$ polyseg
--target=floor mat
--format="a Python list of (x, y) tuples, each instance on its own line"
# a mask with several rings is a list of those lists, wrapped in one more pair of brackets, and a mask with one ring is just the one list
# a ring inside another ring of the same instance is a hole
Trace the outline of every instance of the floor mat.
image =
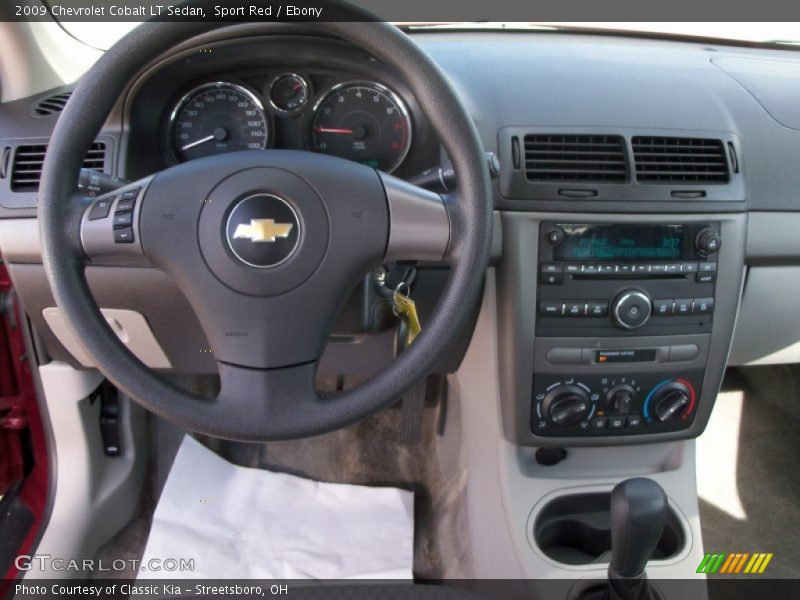
[[(192, 560), (192, 569), (170, 573), (171, 577), (211, 579), (411, 579), (413, 547), (413, 493), (396, 488), (327, 483), (288, 474), (233, 465), (205, 447), (191, 436), (185, 436), (155, 511), (142, 564), (175, 556)], [(162, 579), (165, 573), (148, 569), (139, 578)]]
[[(324, 482), (401, 487), (414, 492), (414, 575), (419, 578), (442, 579), (461, 579), (469, 577), (471, 571), (465, 497), (466, 475), (461, 448), (444, 447), (452, 440), (439, 435), (443, 406), (429, 401), (424, 410), (421, 443), (414, 445), (401, 445), (401, 413), (399, 404), (350, 427), (310, 439), (264, 444), (242, 444), (200, 437), (204, 444), (234, 464), (294, 474)], [(165, 465), (175, 453), (163, 439), (171, 437), (162, 433), (169, 426), (151, 417), (151, 438), (153, 442), (150, 489), (145, 491), (141, 516), (133, 522), (99, 550), (97, 557), (107, 562), (117, 558), (141, 558), (155, 505), (167, 469)], [(459, 425), (451, 413), (447, 427), (458, 429)], [(430, 385), (429, 400), (438, 395), (436, 385)], [(113, 577), (129, 577), (136, 574), (116, 572)], [(341, 382), (330, 381), (327, 386), (341, 386)], [(349, 386), (358, 382), (345, 382)]]
[(767, 577), (800, 578), (800, 548), (796, 533), (800, 525), (800, 376), (800, 366), (768, 366), (729, 370), (706, 431), (698, 440), (698, 485), (703, 539), (705, 552), (766, 552), (775, 554), (766, 572)]

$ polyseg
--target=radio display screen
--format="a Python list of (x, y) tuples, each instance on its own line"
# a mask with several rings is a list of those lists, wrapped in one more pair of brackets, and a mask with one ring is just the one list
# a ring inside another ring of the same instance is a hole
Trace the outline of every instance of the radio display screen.
[(662, 225), (640, 224), (631, 225), (575, 224), (559, 225), (566, 234), (563, 241), (554, 248), (554, 259), (562, 261), (631, 261), (680, 260), (692, 252), (692, 240), (687, 227), (683, 225)]

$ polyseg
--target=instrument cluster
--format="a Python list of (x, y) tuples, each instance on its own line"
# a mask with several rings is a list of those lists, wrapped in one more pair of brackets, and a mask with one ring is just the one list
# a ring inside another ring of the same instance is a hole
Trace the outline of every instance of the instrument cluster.
[(172, 105), (168, 120), (167, 160), (174, 163), (235, 151), (274, 148), (305, 150), (329, 154), (362, 163), (386, 172), (391, 172), (401, 165), (408, 154), (411, 144), (413, 125), (410, 111), (401, 96), (384, 84), (369, 80), (344, 78), (324, 74), (302, 73), (286, 71), (242, 80), (215, 80), (202, 82), (187, 89)]

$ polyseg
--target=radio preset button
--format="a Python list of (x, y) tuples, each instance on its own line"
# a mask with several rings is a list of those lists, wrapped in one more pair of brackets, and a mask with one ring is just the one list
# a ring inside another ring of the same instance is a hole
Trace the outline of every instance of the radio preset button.
[(708, 272), (717, 270), (717, 262), (700, 262), (697, 269), (701, 272)]
[(608, 313), (608, 302), (588, 302), (586, 312), (587, 316), (592, 317), (606, 317)]
[(654, 313), (657, 316), (669, 316), (673, 314), (674, 300), (670, 299), (658, 299), (653, 301)]
[(581, 273), (582, 265), (578, 263), (567, 263), (564, 268), (565, 272), (569, 274), (576, 274)]
[(580, 302), (566, 302), (564, 305), (564, 315), (570, 317), (583, 317), (586, 313), (586, 303)]
[(690, 299), (676, 299), (674, 303), (674, 315), (690, 315), (692, 312), (693, 303), (693, 299), (689, 298)]
[(681, 265), (678, 263), (670, 263), (666, 265), (665, 266), (665, 272), (668, 274), (673, 274), (681, 272)]
[(697, 263), (682, 263), (680, 267), (680, 271), (684, 273), (694, 273), (698, 271), (698, 267)]
[(595, 264), (583, 264), (582, 267), (582, 274), (587, 275), (595, 275), (600, 273), (600, 269), (599, 265)]

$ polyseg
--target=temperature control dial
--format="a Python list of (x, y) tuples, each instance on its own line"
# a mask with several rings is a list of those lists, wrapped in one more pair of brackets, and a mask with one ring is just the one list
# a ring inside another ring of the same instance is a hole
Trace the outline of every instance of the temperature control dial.
[(665, 385), (654, 395), (653, 401), (653, 411), (655, 416), (659, 421), (664, 422), (670, 421), (679, 417), (689, 406), (691, 402), (691, 392), (687, 386), (678, 382), (672, 382)]
[(553, 423), (560, 426), (568, 426), (577, 424), (587, 418), (591, 410), (591, 401), (589, 395), (583, 388), (573, 385), (560, 385), (548, 393), (543, 402), (543, 409)]
[(644, 412), (646, 420), (666, 423), (680, 419), (685, 420), (694, 409), (696, 402), (696, 393), (692, 384), (686, 379), (679, 378), (674, 380), (666, 380), (653, 387), (645, 401)]

